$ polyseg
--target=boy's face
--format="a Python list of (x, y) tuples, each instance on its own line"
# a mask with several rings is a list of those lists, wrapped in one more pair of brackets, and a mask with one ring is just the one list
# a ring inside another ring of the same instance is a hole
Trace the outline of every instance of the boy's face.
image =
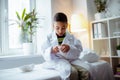
[(59, 36), (63, 36), (65, 34), (67, 27), (67, 23), (58, 21), (54, 22), (54, 29), (57, 35)]

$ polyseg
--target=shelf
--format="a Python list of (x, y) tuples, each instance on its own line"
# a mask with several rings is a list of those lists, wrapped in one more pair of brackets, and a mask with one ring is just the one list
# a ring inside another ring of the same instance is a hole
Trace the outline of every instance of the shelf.
[(110, 39), (106, 37), (104, 38), (93, 38), (93, 40), (105, 40)]
[(108, 37), (98, 38), (93, 38), (93, 40), (100, 40), (111, 39), (115, 39), (120, 38), (120, 36), (116, 36), (112, 37)]
[(111, 57), (107, 55), (105, 56), (101, 56), (99, 57), (106, 58)]
[(114, 75), (115, 78), (120, 78), (120, 75), (116, 75), (118, 74)]
[(112, 37), (109, 38), (112, 39), (120, 38), (120, 36), (114, 36)]
[(110, 20), (116, 20), (114, 21), (119, 20), (120, 20), (120, 16), (116, 16), (116, 17), (107, 18), (95, 21), (92, 21), (92, 23), (98, 23)]
[[(116, 74), (116, 68), (118, 65), (119, 63), (120, 65), (120, 56), (117, 56), (116, 46), (120, 44), (120, 16), (116, 16), (116, 17), (107, 18), (95, 21), (93, 21), (91, 22), (92, 38), (92, 47), (95, 52), (99, 55), (101, 59), (106, 61), (110, 63), (110, 64), (113, 69), (114, 74)], [(117, 80), (118, 77), (118, 80), (120, 80), (120, 75), (116, 75), (114, 76)]]
[(120, 56), (110, 56), (113, 58), (120, 58)]

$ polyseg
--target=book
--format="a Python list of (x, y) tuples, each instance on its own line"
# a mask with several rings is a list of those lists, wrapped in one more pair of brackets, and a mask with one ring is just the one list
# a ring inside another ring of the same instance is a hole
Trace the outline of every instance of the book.
[(97, 23), (98, 31), (98, 38), (101, 38), (106, 37), (106, 27), (104, 23)]
[(93, 30), (94, 34), (94, 38), (98, 38), (98, 29), (97, 24), (94, 24), (93, 28), (94, 32)]

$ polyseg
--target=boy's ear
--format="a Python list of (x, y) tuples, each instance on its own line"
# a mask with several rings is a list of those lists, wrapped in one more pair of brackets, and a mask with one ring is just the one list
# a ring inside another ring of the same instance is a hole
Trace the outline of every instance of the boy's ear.
[(67, 27), (68, 32), (72, 33), (71, 32), (70, 25), (68, 22)]
[(68, 28), (68, 23), (66, 23), (66, 28)]

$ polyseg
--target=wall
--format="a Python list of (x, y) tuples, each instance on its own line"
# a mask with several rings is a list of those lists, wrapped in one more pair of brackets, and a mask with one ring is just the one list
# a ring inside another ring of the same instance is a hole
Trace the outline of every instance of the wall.
[(96, 8), (94, 2), (94, 0), (87, 0), (86, 4), (87, 2), (87, 15), (88, 25), (88, 29), (89, 43), (89, 48), (93, 49), (92, 48), (92, 44), (91, 46), (92, 42), (91, 44), (92, 40), (91, 42), (91, 36), (92, 32), (90, 31), (92, 31), (90, 27), (91, 27), (91, 26), (90, 22), (94, 20), (94, 15), (96, 12)]
[(84, 31), (80, 32), (72, 33), (79, 39), (80, 39), (84, 48), (90, 48), (90, 41), (89, 28), (89, 22), (88, 15), (88, 11), (87, 7), (88, 9), (87, 4), (88, 6), (87, 1), (89, 1), (90, 3), (88, 4), (92, 3), (90, 2), (92, 0), (73, 0), (73, 14), (82, 14), (83, 15), (85, 20), (86, 20), (87, 26), (84, 27), (86, 27), (86, 31), (82, 32)]
[(51, 9), (52, 11), (51, 4), (51, 0), (36, 0), (36, 8), (37, 12), (39, 15), (38, 14), (39, 20), (39, 27), (37, 29), (37, 35), (36, 33), (37, 37), (36, 35), (37, 40), (36, 43), (37, 49), (37, 53), (40, 54), (41, 53), (40, 46), (43, 42), (44, 40), (44, 39), (49, 32), (51, 32), (52, 28), (52, 14)]
[(50, 30), (52, 23), (51, 25), (52, 19), (51, 14), (52, 16), (51, 12), (52, 8), (51, 10), (51, 0), (36, 0), (36, 10), (38, 14), (40, 20), (44, 19), (44, 23), (43, 23), (45, 25), (42, 25), (42, 23), (41, 24), (41, 27), (43, 27), (47, 29), (48, 29), (48, 26)]
[(88, 21), (89, 22), (90, 22), (94, 20), (94, 15), (96, 12), (96, 8), (94, 2), (94, 0), (87, 0), (86, 5), (87, 3), (86, 7), (87, 5), (87, 13), (88, 17), (87, 15)]
[(106, 13), (106, 17), (109, 17), (120, 16), (120, 0), (109, 0), (108, 7), (106, 11), (108, 11)]
[(63, 12), (67, 15), (69, 24), (70, 22), (70, 21), (72, 10), (72, 0), (63, 0), (65, 1), (61, 0), (51, 0), (52, 2), (51, 6), (52, 4), (52, 18), (55, 14), (55, 13), (59, 12)]
[(87, 9), (86, 5), (87, 7), (86, 0), (72, 0), (73, 4), (73, 12), (71, 13), (75, 14), (79, 14), (82, 13), (85, 17), (86, 19), (87, 17)]

